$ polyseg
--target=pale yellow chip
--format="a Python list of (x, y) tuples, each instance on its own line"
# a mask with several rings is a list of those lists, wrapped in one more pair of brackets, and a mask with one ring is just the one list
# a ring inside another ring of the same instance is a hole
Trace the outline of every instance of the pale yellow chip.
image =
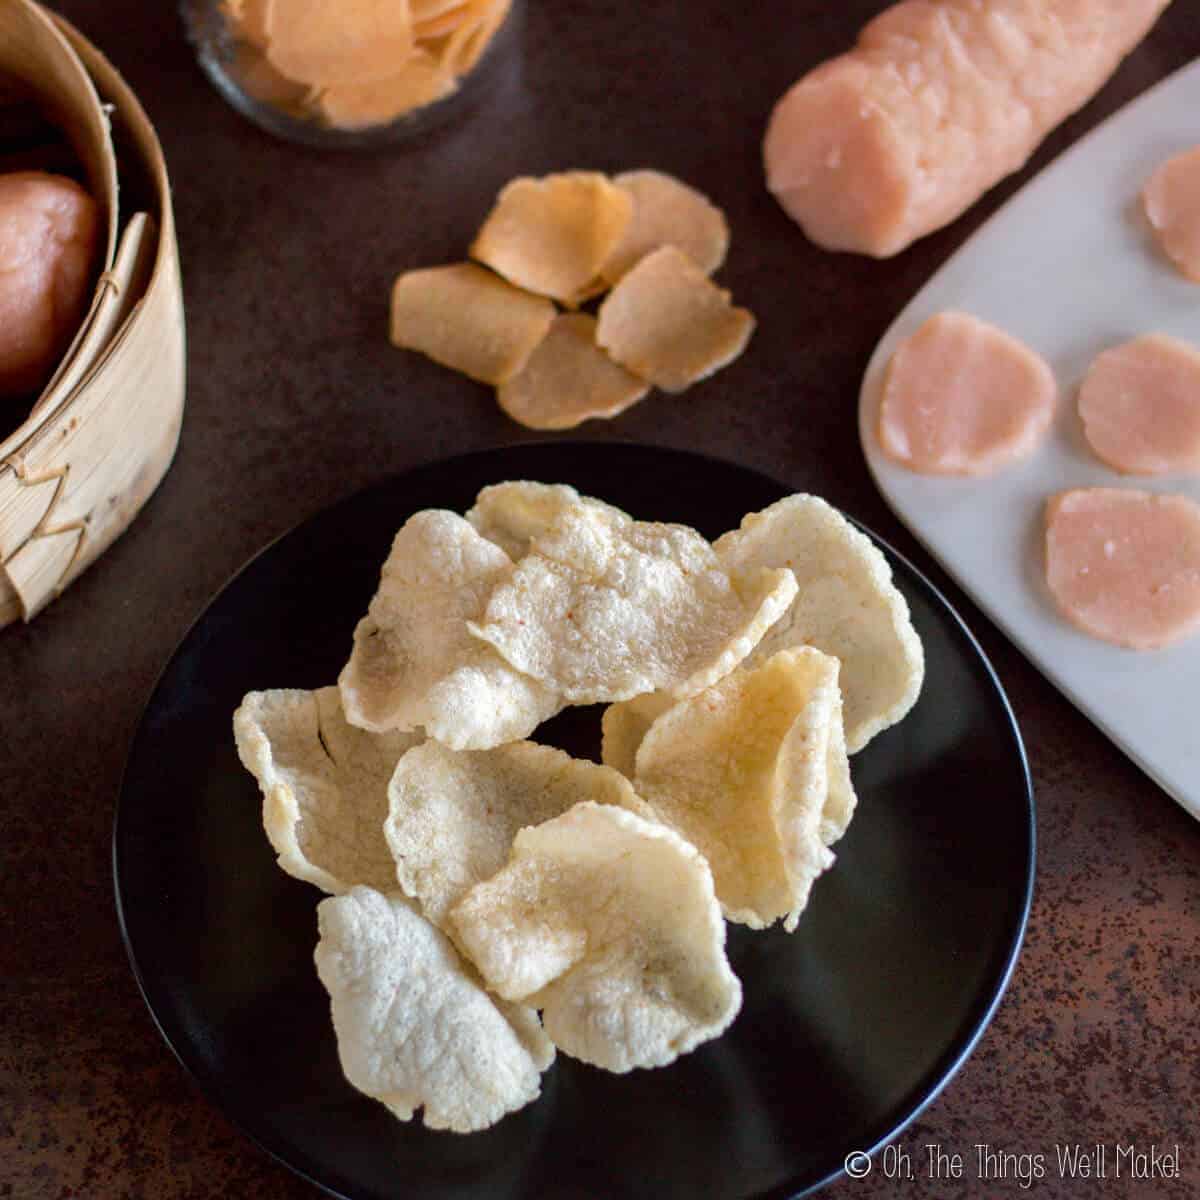
[(397, 278), (392, 295), (390, 336), (394, 345), (423, 353), (435, 361), (487, 384), (500, 385), (519, 373), (554, 321), (555, 307), (549, 300), (528, 294), (474, 264), (464, 263), (404, 273)]
[(607, 706), (602, 717), (602, 761), (630, 780), (634, 779), (636, 753), (654, 721), (678, 702), (666, 692), (653, 692)]
[(498, 404), (516, 422), (533, 429), (554, 430), (572, 428), (591, 418), (613, 418), (647, 395), (650, 386), (611, 360), (595, 343), (596, 319), (586, 314), (560, 314), (521, 372), (497, 389)]
[(619, 281), (600, 306), (596, 342), (627, 369), (664, 390), (676, 394), (727, 365), (742, 353), (756, 325), (749, 311), (731, 306), (729, 293), (715, 286), (684, 252), (667, 245), (647, 255)]
[(399, 760), (421, 738), (405, 733), (372, 734), (346, 723), (336, 687), (327, 687), (314, 692), (288, 689), (248, 693), (235, 714), (233, 724), (239, 758), (263, 790), (263, 824), (282, 870), (336, 895), (360, 883), (385, 891), (398, 891), (391, 854), (383, 833), (388, 810), (388, 783)]
[(808, 644), (838, 658), (842, 664), (840, 680), (843, 694), (847, 745), (851, 754), (862, 748), (875, 734), (900, 720), (915, 705), (925, 673), (922, 644), (912, 625), (906, 600), (895, 586), (885, 557), (867, 537), (819, 497), (799, 494), (784, 499), (758, 513), (745, 516), (739, 529), (724, 534), (714, 545), (719, 558), (730, 569), (786, 567), (795, 573), (800, 590), (786, 613), (765, 636), (749, 662), (759, 662), (782, 649)]
[(725, 930), (708, 865), (695, 848), (667, 828), (620, 808), (585, 801), (561, 816), (516, 834), (509, 864), (493, 878), (474, 887), (449, 915), (459, 940), (493, 991), (542, 1009), (546, 1034), (566, 1054), (614, 1072), (664, 1065), (726, 1030), (741, 1006), (741, 987), (724, 954)]
[(447, 913), (472, 886), (491, 877), (505, 865), (517, 831), (561, 815), (583, 799), (621, 806), (649, 817), (650, 813), (626, 779), (610, 768), (572, 757), (561, 750), (525, 741), (478, 752), (453, 752), (431, 741), (404, 756), (391, 781), (385, 835), (395, 862), (395, 877), (428, 919), (444, 929)]
[(352, 654), (338, 681), (348, 720), (375, 731), (424, 729), (429, 736), (457, 749), (482, 749), (526, 737), (537, 725), (563, 707), (555, 692), (512, 668), (498, 653), (469, 634), (466, 621), (482, 616), (489, 594), (513, 569), (508, 556), (458, 515), (442, 510), (425, 510), (412, 516), (397, 534), (366, 617), (356, 627)]
[(390, 76), (408, 57), (413, 46), (412, 25), (408, 0), (281, 0), (270, 0), (265, 14), (265, 30), (268, 40), (267, 54), (276, 68), (289, 78), (322, 87), (361, 84)]
[(728, 919), (760, 929), (783, 917), (787, 930), (794, 930), (816, 877), (834, 862), (828, 846), (843, 833), (855, 806), (843, 734), (837, 660), (812, 648), (782, 651), (754, 669), (739, 669), (696, 697), (677, 704), (654, 719), (635, 754), (634, 786), (658, 818), (698, 848), (711, 865), (718, 899)]
[(722, 265), (728, 250), (730, 236), (728, 223), (723, 212), (698, 191), (672, 176), (652, 169), (643, 169), (617, 175), (613, 182), (632, 196), (634, 202), (633, 217), (621, 241), (603, 268), (602, 275), (608, 284), (615, 284), (645, 256), (664, 246), (673, 246), (684, 252), (701, 271), (710, 275)]
[(393, 74), (369, 81), (335, 85), (322, 89), (317, 95), (316, 104), (322, 118), (341, 129), (360, 129), (390, 122), (413, 110), (445, 98), (458, 88), (452, 74), (426, 50), (416, 47)]
[(572, 486), (521, 480), (504, 482), (486, 487), (478, 493), (474, 506), (466, 513), (466, 518), (481, 535), (494, 542), (515, 562), (528, 553), (533, 540), (549, 530), (562, 514), (569, 510), (592, 507), (607, 511), (618, 520), (633, 520), (625, 512), (600, 500), (583, 496)]
[(484, 1129), (538, 1097), (541, 1074), (555, 1054), (534, 1013), (492, 999), (446, 937), (410, 907), (404, 899), (361, 887), (318, 905), (319, 940), (314, 956), (319, 977), (329, 993), (341, 1067), (350, 1085), (385, 1104), (394, 1115), (407, 1122), (421, 1106), (426, 1127), (465, 1133)]
[(493, 590), (482, 618), (467, 623), (472, 634), (496, 648), (508, 663), (574, 704), (614, 701), (661, 689), (679, 697), (696, 693), (733, 669), (752, 649), (793, 599), (796, 585), (790, 571), (771, 569), (726, 573), (708, 542), (686, 526), (631, 521), (615, 510), (584, 506), (566, 509)]
[(575, 306), (593, 285), (605, 261), (611, 256), (632, 216), (632, 198), (599, 173), (574, 171), (549, 175), (542, 179), (517, 178), (505, 186), (471, 247), (470, 257), (489, 266), (519, 287)]

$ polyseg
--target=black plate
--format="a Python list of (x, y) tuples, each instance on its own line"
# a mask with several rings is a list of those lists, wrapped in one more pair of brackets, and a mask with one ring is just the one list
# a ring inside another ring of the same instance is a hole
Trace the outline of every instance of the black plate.
[[(727, 1034), (665, 1069), (613, 1076), (561, 1057), (544, 1078), (542, 1098), (486, 1132), (464, 1137), (400, 1123), (345, 1083), (338, 1065), (327, 1000), (312, 965), (317, 891), (281, 873), (261, 829), (257, 786), (237, 763), (230, 715), (247, 689), (330, 684), (348, 655), (351, 631), (371, 596), (394, 532), (411, 512), (428, 506), (465, 511), (480, 486), (512, 477), (569, 482), (645, 518), (686, 522), (712, 538), (786, 493), (776, 482), (737, 466), (681, 452), (627, 445), (558, 443), (483, 452), (424, 467), (339, 503), (267, 548), (219, 594), (179, 647), (152, 696), (131, 751), (114, 833), (114, 866), (119, 916), (138, 982), (165, 1039), (211, 1099), (267, 1151), (334, 1194), (355, 1200), (412, 1196), (428, 1200), (604, 1200), (791, 1196), (815, 1189), (840, 1171), (846, 1155), (889, 1140), (931, 1100), (966, 1057), (990, 1018), (1015, 962), (1030, 902), (1034, 865), (1033, 804), (1023, 748), (1006, 700), (978, 645), (940, 595), (906, 561), (887, 551), (928, 656), (926, 682), (915, 711), (852, 760), (860, 806), (831, 871), (819, 881), (796, 934), (730, 929), (728, 953), (745, 989), (745, 1007)], [(578, 755), (598, 756), (598, 709), (575, 709), (538, 732)]]

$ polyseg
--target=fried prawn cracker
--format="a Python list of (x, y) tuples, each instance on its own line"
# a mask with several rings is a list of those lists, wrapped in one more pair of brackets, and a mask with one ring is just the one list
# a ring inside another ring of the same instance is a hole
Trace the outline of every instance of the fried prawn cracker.
[(546, 1034), (566, 1053), (613, 1072), (664, 1065), (727, 1029), (741, 1006), (741, 987), (724, 954), (725, 931), (708, 866), (696, 849), (666, 827), (619, 808), (584, 801), (561, 816), (516, 834), (509, 864), (489, 880), (475, 886), (451, 912), (450, 923), (491, 989), (504, 997), (542, 1008)]
[(360, 883), (386, 891), (397, 891), (394, 866), (382, 828), (388, 812), (388, 783), (399, 760), (421, 738), (408, 733), (371, 733), (347, 724), (335, 686), (314, 691), (283, 689), (248, 693), (234, 715), (233, 726), (239, 758), (263, 790), (263, 825), (283, 871), (337, 895)]

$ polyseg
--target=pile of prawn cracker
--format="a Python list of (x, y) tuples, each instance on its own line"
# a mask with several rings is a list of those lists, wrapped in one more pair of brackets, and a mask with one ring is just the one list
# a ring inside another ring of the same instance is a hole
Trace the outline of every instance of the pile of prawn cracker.
[[(330, 894), (318, 906), (317, 971), (330, 996), (341, 1065), (349, 1083), (406, 1121), (421, 1107), (427, 1127), (465, 1132), (483, 1129), (540, 1095), (540, 1078), (559, 1052), (614, 1073), (665, 1065), (728, 1028), (742, 1005), (742, 986), (726, 958), (726, 919), (758, 930), (780, 922), (792, 932), (856, 807), (848, 756), (909, 712), (925, 672), (922, 648), (882, 553), (861, 533), (816, 496), (794, 495), (752, 515), (712, 544), (687, 526), (644, 522), (567, 486), (521, 481), (488, 486), (465, 517), (446, 510), (417, 511), (399, 530), (336, 686), (248, 693), (233, 718), (238, 755), (262, 788), (264, 829), (284, 871)], [(528, 740), (539, 724), (568, 705), (603, 703), (601, 764)]]
[[(390, 338), (396, 346), (414, 350), (495, 389), (500, 408), (517, 423), (539, 430), (569, 429), (590, 418), (613, 418), (644, 398), (653, 386), (677, 394), (736, 359), (748, 343), (756, 321), (709, 278), (725, 260), (730, 234), (724, 214), (699, 192), (667, 174), (645, 168), (613, 176), (578, 170), (512, 181), (504, 187), (470, 248), (471, 262), (406, 272), (397, 278), (392, 292)], [(595, 316), (577, 309), (603, 295)]]
[(457, 92), (461, 78), (474, 68), (511, 10), (510, 0), (293, 0), (224, 0), (224, 14), (237, 42), (229, 71), (249, 96), (298, 117), (343, 130), (358, 130), (386, 124)]

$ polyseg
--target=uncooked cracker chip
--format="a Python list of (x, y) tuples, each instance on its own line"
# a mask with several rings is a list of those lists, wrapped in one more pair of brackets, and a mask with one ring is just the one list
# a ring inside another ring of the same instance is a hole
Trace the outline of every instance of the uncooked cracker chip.
[(730, 306), (730, 293), (715, 286), (701, 269), (675, 246), (665, 246), (647, 255), (619, 281), (600, 306), (596, 342), (627, 369), (668, 392), (678, 393), (733, 361), (742, 353), (756, 325), (750, 311)]
[(393, 74), (373, 80), (328, 86), (318, 93), (316, 102), (321, 115), (331, 124), (343, 129), (360, 129), (389, 122), (414, 109), (444, 98), (456, 90), (457, 83), (453, 75), (426, 50), (416, 47)]
[(724, 954), (725, 931), (707, 863), (695, 848), (667, 828), (619, 808), (584, 801), (562, 816), (517, 833), (509, 864), (490, 880), (475, 886), (451, 912), (451, 924), (490, 988), (505, 998), (542, 1008), (546, 1034), (565, 1053), (613, 1072), (664, 1065), (725, 1030), (741, 1007), (741, 987)]
[(467, 6), (467, 10), (458, 26), (450, 36), (444, 50), (443, 60), (448, 67), (457, 74), (464, 74), (474, 69), (496, 33), (508, 16), (512, 6), (512, 0), (475, 0)]
[(855, 806), (843, 735), (837, 659), (807, 648), (780, 652), (755, 669), (739, 669), (700, 695), (678, 704), (654, 720), (635, 755), (635, 787), (659, 819), (697, 847), (710, 863), (718, 898), (728, 919), (762, 929), (782, 917), (787, 930), (794, 930), (816, 877), (834, 862), (828, 846), (843, 834)]
[(491, 877), (505, 865), (517, 831), (561, 815), (583, 799), (620, 806), (650, 816), (628, 781), (614, 770), (546, 746), (525, 741), (478, 752), (453, 752), (435, 742), (427, 742), (401, 760), (388, 788), (389, 810), (384, 832), (395, 862), (395, 874), (404, 892), (418, 903), (427, 918), (443, 929), (448, 912), (472, 886)]
[(506, 554), (455, 513), (427, 509), (410, 518), (396, 536), (366, 617), (355, 628), (353, 654), (338, 680), (347, 716), (353, 723), (375, 731), (424, 729), (428, 735), (456, 749), (481, 749), (523, 738), (562, 706), (553, 691), (515, 670), (492, 649), (470, 635), (465, 622), (482, 616), (489, 595), (513, 568)]
[(410, 0), (414, 39), (418, 41), (440, 38), (455, 31), (472, 13), (474, 5), (463, 0), (438, 0), (432, 3), (421, 3), (417, 0)]
[(613, 418), (644, 397), (650, 386), (613, 361), (595, 343), (596, 319), (586, 314), (560, 314), (520, 372), (497, 389), (498, 404), (514, 421), (533, 429), (555, 430), (571, 428), (590, 418)]
[(347, 724), (336, 687), (327, 687), (314, 692), (288, 689), (248, 693), (235, 714), (233, 724), (239, 758), (258, 781), (263, 794), (263, 823), (282, 870), (336, 895), (360, 883), (385, 891), (398, 891), (392, 858), (383, 832), (388, 810), (388, 783), (400, 758), (421, 739), (409, 733), (374, 734)]
[(538, 1097), (541, 1074), (555, 1055), (533, 1012), (492, 1000), (446, 937), (412, 909), (403, 898), (360, 887), (343, 896), (325, 900), (318, 907), (320, 938), (314, 956), (319, 976), (330, 996), (339, 1057), (346, 1079), (360, 1091), (384, 1103), (398, 1119), (409, 1121), (420, 1106), (426, 1127), (466, 1133), (484, 1129)]
[(685, 253), (705, 274), (711, 275), (724, 261), (730, 238), (729, 227), (723, 212), (712, 204), (703, 194), (672, 176), (652, 169), (643, 169), (617, 175), (612, 182), (631, 194), (634, 202), (633, 217), (621, 241), (601, 272), (607, 284), (615, 284), (646, 255), (666, 245), (674, 246)]
[(474, 264), (464, 263), (403, 273), (396, 280), (392, 295), (390, 336), (394, 345), (418, 351), (481, 382), (499, 386), (517, 374), (549, 329), (556, 313), (553, 303), (543, 298), (528, 294)]
[(718, 557), (729, 570), (759, 567), (788, 567), (795, 575), (800, 588), (790, 607), (758, 645), (749, 663), (761, 662), (780, 650), (809, 644), (839, 659), (848, 751), (855, 754), (877, 733), (899, 721), (916, 704), (924, 674), (923, 647), (912, 625), (906, 601), (893, 583), (890, 567), (876, 546), (826, 502), (812, 495), (796, 494), (744, 518), (739, 529), (728, 532), (714, 544)]
[(496, 543), (515, 562), (528, 553), (532, 541), (550, 528), (567, 509), (590, 507), (606, 510), (619, 520), (633, 520), (627, 514), (613, 506), (591, 497), (581, 496), (576, 489), (568, 485), (519, 480), (504, 482), (486, 487), (479, 492), (474, 505), (466, 514), (466, 518), (481, 535)]
[(575, 306), (587, 295), (606, 260), (611, 256), (632, 216), (632, 197), (597, 172), (574, 171), (549, 175), (542, 179), (517, 178), (505, 186), (471, 247), (470, 256), (487, 265), (519, 287)]
[(269, 0), (264, 21), (270, 60), (284, 76), (319, 87), (362, 84), (394, 75), (397, 64), (406, 61), (413, 46), (412, 24), (408, 0), (293, 0)]
[(795, 580), (788, 569), (754, 569), (748, 572), (725, 572), (708, 542), (686, 526), (635, 522), (614, 511), (585, 506), (567, 509), (493, 590), (482, 618), (467, 623), (472, 634), (495, 647), (515, 669), (536, 679), (572, 703), (616, 701), (663, 688), (678, 698), (696, 693), (733, 669), (784, 611), (795, 593)]

